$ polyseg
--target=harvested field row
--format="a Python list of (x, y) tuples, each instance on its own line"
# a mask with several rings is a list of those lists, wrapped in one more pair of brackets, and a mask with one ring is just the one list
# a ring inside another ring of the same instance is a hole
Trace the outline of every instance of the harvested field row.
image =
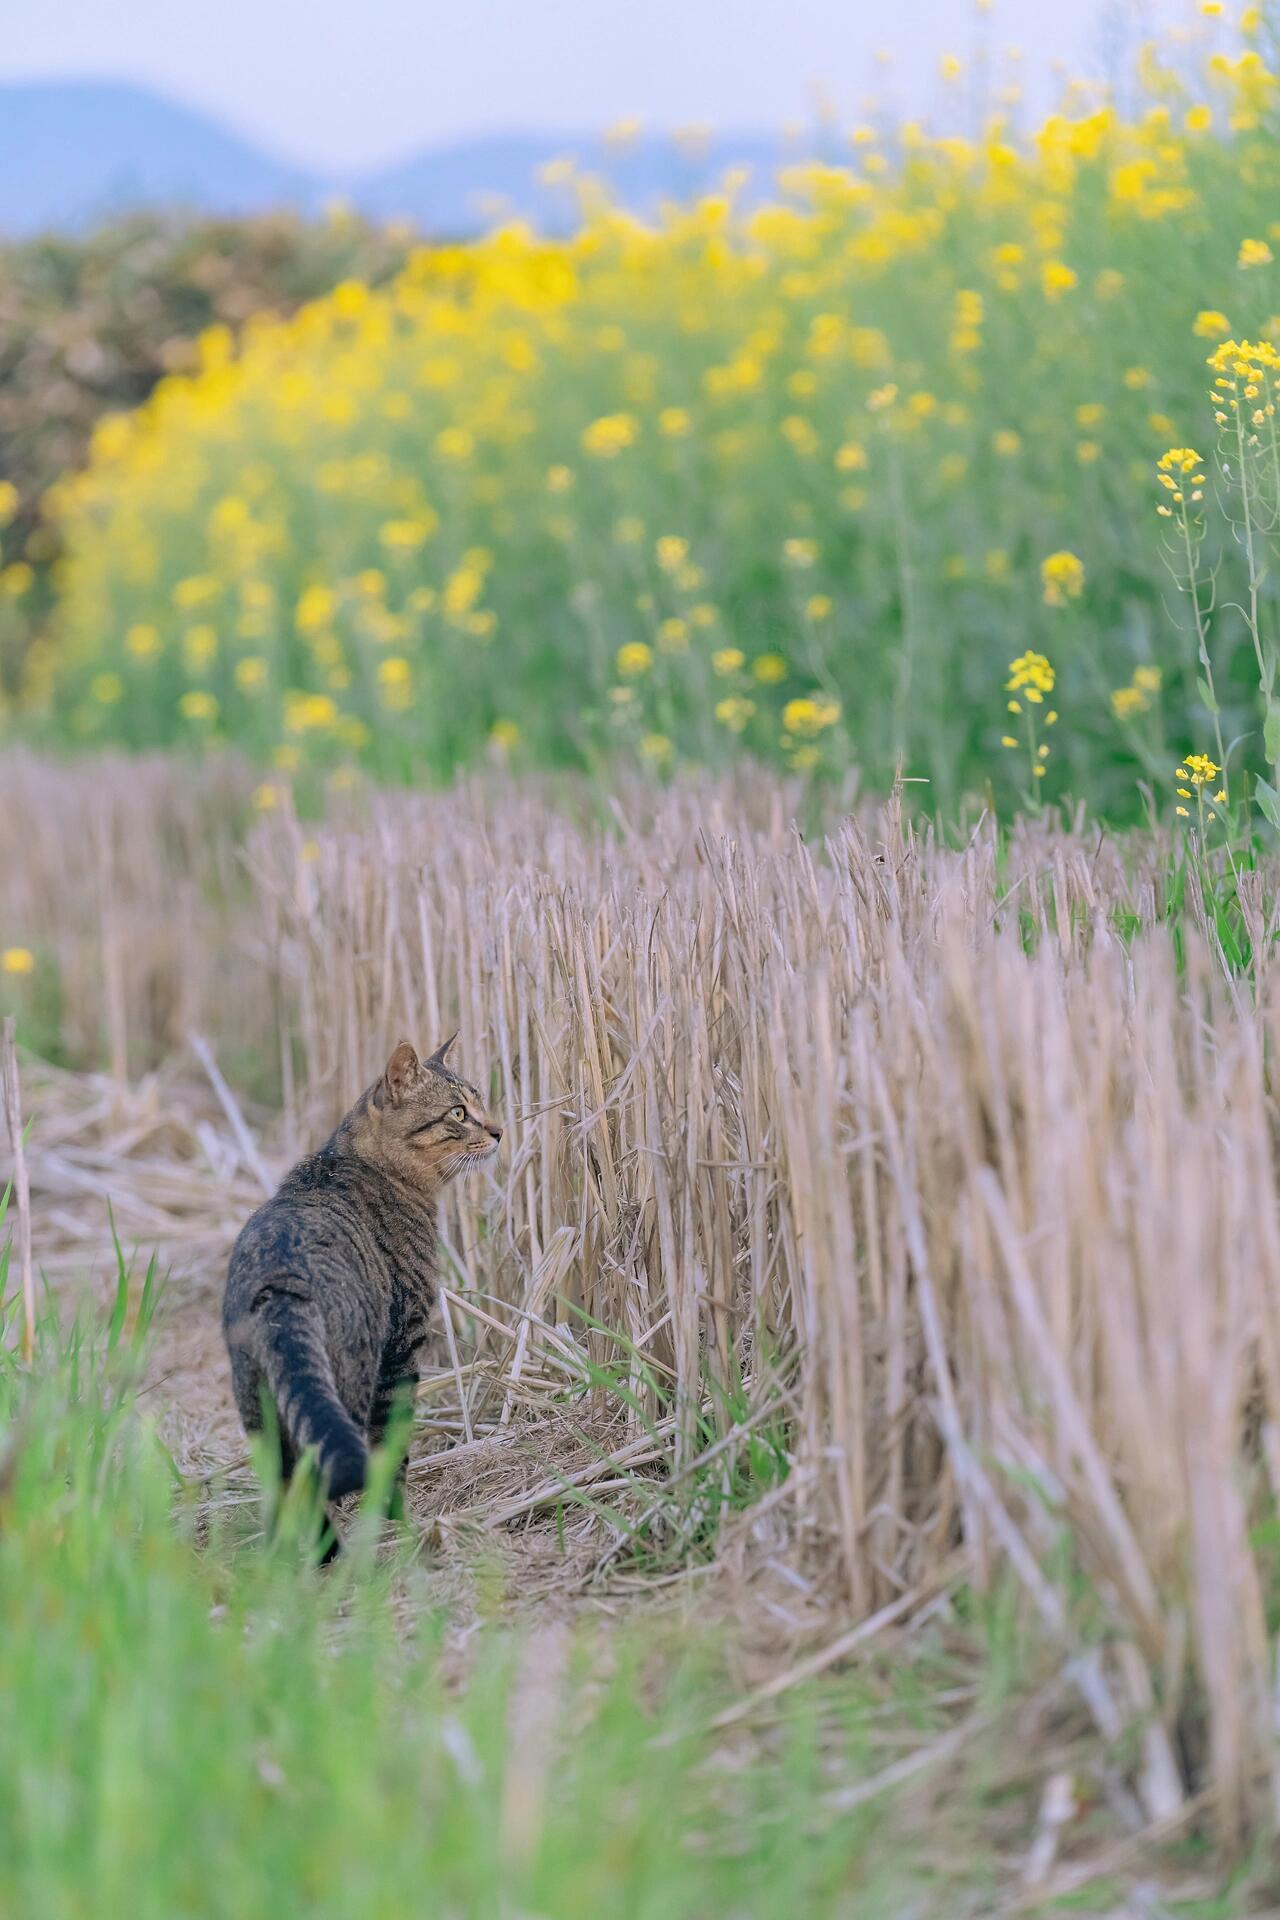
[[(835, 822), (820, 845), (732, 788), (624, 792), (602, 827), (580, 796), (548, 814), (505, 792), (379, 799), (365, 817), (304, 825), (277, 811), (252, 827), (240, 866), (230, 823), (195, 876), (195, 914), (217, 913), (249, 966), (233, 1007), (207, 966), (190, 1005), (223, 1059), (273, 1018), (281, 1110), (213, 1091), (198, 1059), (138, 1100), (102, 1082), (68, 1106), (32, 1079), (37, 1126), (30, 1154), (41, 1258), (52, 1273), (81, 1262), (109, 1190), (126, 1236), (207, 1273), (272, 1175), (339, 1115), (403, 1032), (429, 1044), (460, 1025), (459, 1057), (488, 1083), (509, 1131), (500, 1170), (450, 1197), (439, 1367), (424, 1390), (422, 1455), (536, 1431), (558, 1435), (551, 1467), (478, 1503), (490, 1527), (588, 1496), (596, 1576), (652, 1553), (666, 1566), (715, 1550), (717, 1516), (760, 1498), (771, 1516), (767, 1547), (850, 1623), (925, 1598), (957, 1575), (984, 1589), (1008, 1567), (1108, 1739), (1140, 1726), (1132, 1788), (1151, 1819), (1211, 1783), (1227, 1839), (1280, 1793), (1268, 1708), (1274, 1573), (1250, 1529), (1272, 1509), (1280, 1479), (1280, 1256), (1273, 1086), (1277, 1009), (1264, 962), (1242, 981), (1214, 959), (1209, 916), (1176, 937), (1163, 926), (1161, 849), (1031, 825), (1002, 840), (988, 823), (954, 849), (906, 827), (897, 808)], [(94, 937), (94, 912), (72, 885), (39, 905), (30, 840), (22, 880), (49, 965)], [(122, 977), (146, 954), (180, 974), (191, 918), (169, 918), (118, 922)], [(131, 796), (100, 782), (99, 831), (125, 839)], [(1259, 935), (1275, 926), (1275, 875), (1253, 876)]]

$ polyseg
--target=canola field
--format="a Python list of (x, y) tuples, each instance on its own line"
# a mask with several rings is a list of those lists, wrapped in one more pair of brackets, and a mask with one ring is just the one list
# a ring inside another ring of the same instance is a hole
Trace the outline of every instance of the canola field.
[[(54, 613), (30, 650), (11, 721), (39, 737), (135, 747), (230, 740), (284, 777), (441, 779), (481, 760), (585, 767), (636, 759), (659, 773), (740, 756), (882, 786), (900, 765), (933, 807), (1078, 800), (1118, 817), (1148, 804), (1206, 826), (1247, 791), (1274, 813), (1280, 714), (1272, 708), (1277, 610), (1269, 550), (1280, 510), (1275, 344), (1280, 338), (1280, 90), (1260, 9), (1230, 19), (1212, 2), (1175, 50), (1146, 49), (1126, 113), (1082, 85), (1031, 135), (992, 115), (970, 140), (871, 123), (847, 130), (841, 164), (796, 165), (769, 204), (738, 205), (742, 184), (646, 223), (610, 204), (599, 183), (561, 169), (582, 221), (564, 241), (507, 225), (472, 244), (417, 247), (389, 286), (347, 280), (294, 315), (205, 332), (196, 370), (164, 379), (141, 411), (100, 421), (87, 465), (45, 496), (62, 548)], [(16, 608), (31, 570), (12, 555), (1, 581)]]

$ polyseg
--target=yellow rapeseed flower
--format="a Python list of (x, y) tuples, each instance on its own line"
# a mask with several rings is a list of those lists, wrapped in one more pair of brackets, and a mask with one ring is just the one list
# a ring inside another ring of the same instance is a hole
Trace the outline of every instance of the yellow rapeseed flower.
[(814, 737), (837, 723), (840, 717), (840, 707), (838, 702), (826, 696), (803, 696), (787, 702), (783, 710), (783, 725), (788, 734), (806, 738)]
[(1244, 270), (1269, 264), (1275, 259), (1272, 250), (1265, 241), (1253, 238), (1246, 238), (1241, 241), (1236, 264)]
[(465, 428), (455, 425), (443, 429), (437, 434), (434, 443), (436, 452), (444, 459), (461, 463), (470, 460), (474, 452), (474, 436)]
[(421, 513), (415, 517), (390, 520), (382, 524), (379, 530), (379, 542), (391, 553), (402, 554), (416, 552), (431, 535), (435, 528), (436, 520), (434, 514)]
[(153, 624), (142, 622), (130, 624), (125, 633), (124, 640), (125, 648), (134, 658), (145, 660), (153, 657), (160, 651), (161, 643), (159, 633)]
[(190, 610), (207, 605), (216, 600), (221, 590), (219, 582), (215, 576), (208, 574), (188, 576), (179, 580), (174, 587), (172, 597), (175, 606), (181, 610)]
[(586, 452), (597, 458), (611, 459), (635, 443), (638, 433), (638, 425), (633, 415), (624, 413), (600, 417), (584, 430), (581, 437), (581, 444)]
[(1193, 331), (1198, 337), (1219, 339), (1230, 333), (1230, 324), (1226, 316), (1218, 310), (1207, 309), (1199, 311), (1193, 325)]
[(718, 675), (725, 676), (740, 670), (745, 662), (745, 655), (741, 649), (734, 647), (720, 648), (713, 652), (711, 658), (713, 669)]
[(1041, 269), (1041, 285), (1046, 298), (1052, 301), (1059, 299), (1066, 293), (1077, 287), (1079, 283), (1078, 273), (1065, 263), (1059, 260), (1049, 260), (1044, 263)]
[(401, 656), (390, 656), (379, 663), (376, 675), (379, 699), (383, 706), (393, 712), (406, 712), (413, 704), (412, 670), (409, 661)]
[(659, 732), (651, 732), (644, 735), (639, 742), (639, 751), (642, 758), (651, 765), (660, 768), (665, 768), (671, 762), (674, 751), (673, 744), (668, 736)]
[(236, 663), (233, 672), (234, 683), (240, 691), (249, 693), (258, 691), (266, 684), (268, 673), (266, 660), (258, 656), (247, 656)]
[(200, 623), (189, 628), (184, 632), (182, 643), (184, 661), (189, 671), (196, 673), (203, 671), (216, 658), (218, 651), (218, 635), (216, 629), (208, 623)]
[(789, 415), (781, 422), (779, 431), (797, 454), (807, 458), (818, 450), (819, 438), (811, 422), (802, 415)]
[(785, 657), (776, 651), (760, 655), (753, 661), (751, 670), (753, 678), (761, 685), (779, 684), (787, 677), (788, 669)]
[(1048, 555), (1040, 564), (1044, 604), (1056, 607), (1064, 606), (1069, 599), (1078, 599), (1082, 592), (1085, 580), (1085, 569), (1079, 557), (1066, 549)]
[(445, 584), (443, 595), (443, 606), (447, 615), (456, 620), (470, 613), (484, 590), (485, 574), (476, 566), (467, 564), (465, 560), (451, 574)]
[(312, 585), (305, 589), (298, 601), (295, 613), (295, 623), (299, 632), (305, 634), (319, 631), (331, 622), (335, 611), (334, 595), (326, 586)]
[(739, 695), (733, 695), (720, 700), (716, 705), (714, 710), (716, 719), (730, 731), (736, 734), (743, 732), (756, 711), (755, 703), (749, 699)]
[(617, 672), (624, 678), (632, 678), (642, 676), (650, 670), (653, 660), (653, 650), (644, 642), (628, 642), (618, 649), (615, 662)]
[[(1034, 704), (1041, 703), (1045, 693), (1053, 690), (1055, 683), (1055, 671), (1044, 654), (1029, 650), (1009, 663), (1010, 678), (1005, 684), (1007, 691), (1022, 693), (1026, 699)], [(1017, 711), (1016, 703), (1010, 702), (1010, 710)]]
[(218, 719), (219, 703), (211, 693), (200, 689), (192, 689), (183, 694), (178, 701), (179, 712), (186, 719), (198, 724), (212, 724)]
[(333, 727), (338, 717), (338, 709), (331, 696), (290, 689), (285, 695), (284, 710), (284, 724), (287, 731), (294, 734), (328, 730)]
[(1171, 447), (1157, 460), (1157, 469), (1164, 474), (1176, 473), (1189, 476), (1201, 462), (1201, 457), (1195, 450), (1182, 447)]

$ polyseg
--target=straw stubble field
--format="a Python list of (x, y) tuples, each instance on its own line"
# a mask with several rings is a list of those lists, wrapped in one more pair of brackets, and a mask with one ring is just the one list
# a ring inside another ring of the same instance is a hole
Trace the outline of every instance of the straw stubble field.
[[(242, 771), (8, 761), (0, 776), (2, 921), (38, 955), (24, 1014), (63, 1065), (23, 1061), (36, 1258), (59, 1289), (102, 1262), (108, 1199), (122, 1240), (173, 1269), (150, 1404), (207, 1513), (258, 1510), (221, 1370), (215, 1292), (230, 1240), (266, 1184), (334, 1121), (404, 1033), (428, 1045), (460, 1026), (459, 1054), (508, 1127), (501, 1166), (448, 1199), (440, 1325), (419, 1404), (410, 1478), (414, 1516), (442, 1568), (467, 1566), (479, 1539), (512, 1558), (520, 1583), (553, 1607), (699, 1589), (715, 1617), (752, 1621), (747, 1703), (1002, 1595), (1052, 1699), (1049, 1717), (1083, 1742), (1067, 1770), (1030, 1759), (1042, 1813), (1020, 1842), (1047, 1889), (1079, 1808), (1096, 1797), (1121, 1840), (1207, 1831), (1235, 1850), (1280, 1814), (1272, 1686), (1277, 1604), (1274, 1518), (1280, 1483), (1280, 1240), (1272, 1069), (1280, 1015), (1269, 958), (1279, 915), (1275, 869), (1247, 877), (1253, 972), (1229, 974), (1194, 886), (1170, 925), (1167, 852), (1156, 839), (984, 821), (954, 846), (905, 822), (896, 800), (803, 837), (786, 788), (700, 783), (623, 786), (603, 811), (575, 788), (350, 798), (323, 823), (252, 811)], [(991, 1721), (982, 1690), (965, 1689), (906, 1770), (961, 1752)]]

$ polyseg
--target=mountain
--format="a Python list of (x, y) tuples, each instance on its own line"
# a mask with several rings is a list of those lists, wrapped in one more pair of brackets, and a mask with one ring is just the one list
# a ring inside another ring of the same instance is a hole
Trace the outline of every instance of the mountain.
[(407, 218), (429, 233), (466, 234), (483, 225), (497, 207), (553, 230), (571, 224), (573, 200), (538, 177), (546, 161), (571, 155), (582, 170), (606, 178), (617, 200), (638, 213), (650, 212), (662, 199), (687, 199), (715, 182), (731, 164), (751, 167), (759, 193), (781, 161), (798, 155), (776, 135), (718, 136), (695, 147), (652, 136), (619, 145), (598, 136), (499, 135), (456, 142), (378, 172), (326, 180), (275, 160), (203, 114), (132, 85), (90, 82), (0, 83), (0, 233), (13, 235), (80, 226), (142, 207), (175, 206), (212, 213), (243, 214), (287, 205), (311, 213), (336, 196), (373, 218)]
[(304, 205), (314, 197), (317, 184), (305, 175), (269, 158), (204, 115), (131, 85), (84, 82), (52, 82), (0, 85), (0, 232), (23, 233), (82, 224), (143, 206), (180, 205), (211, 212), (244, 213), (276, 205)]
[(651, 136), (620, 145), (598, 135), (561, 136), (519, 134), (476, 139), (421, 153), (405, 163), (348, 184), (343, 191), (360, 210), (376, 218), (409, 218), (428, 232), (471, 232), (495, 212), (525, 217), (549, 232), (569, 225), (576, 219), (576, 199), (562, 187), (546, 183), (540, 176), (548, 162), (570, 157), (577, 172), (606, 180), (614, 200), (638, 214), (654, 212), (663, 200), (685, 201), (706, 190), (732, 166), (747, 166), (757, 189), (772, 180), (778, 165), (795, 156), (777, 135), (718, 136), (693, 146)]

